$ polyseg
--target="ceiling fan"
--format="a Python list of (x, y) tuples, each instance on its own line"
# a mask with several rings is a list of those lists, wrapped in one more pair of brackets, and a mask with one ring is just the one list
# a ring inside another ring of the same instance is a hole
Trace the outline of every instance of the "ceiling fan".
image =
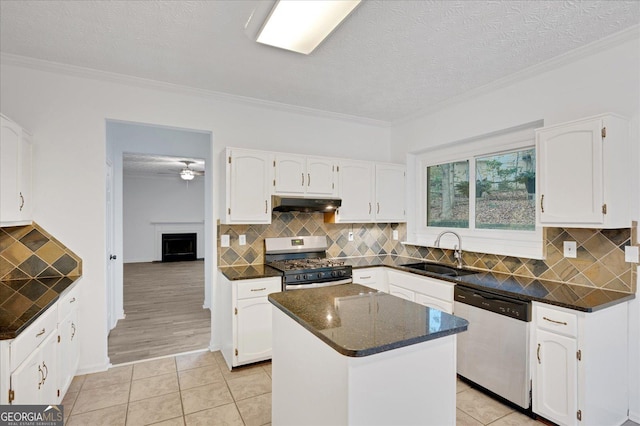
[(180, 178), (187, 181), (193, 180), (196, 176), (202, 176), (204, 175), (204, 171), (200, 171), (194, 170), (190, 168), (190, 165), (194, 163), (194, 161), (184, 160), (180, 161), (185, 164), (185, 166), (179, 173)]

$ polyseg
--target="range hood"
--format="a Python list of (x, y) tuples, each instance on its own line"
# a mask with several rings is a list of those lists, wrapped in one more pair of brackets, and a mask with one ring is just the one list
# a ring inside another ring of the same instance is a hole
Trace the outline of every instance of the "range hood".
[(341, 199), (332, 198), (328, 199), (324, 198), (309, 198), (285, 196), (272, 196), (272, 203), (273, 211), (282, 212), (289, 212), (293, 211), (306, 212), (318, 212), (331, 213), (341, 206)]

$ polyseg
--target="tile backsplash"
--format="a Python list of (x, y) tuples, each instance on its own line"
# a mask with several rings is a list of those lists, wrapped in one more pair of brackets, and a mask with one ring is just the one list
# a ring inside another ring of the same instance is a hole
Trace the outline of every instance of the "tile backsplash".
[(47, 278), (67, 276), (82, 276), (82, 261), (77, 255), (35, 223), (31, 225), (0, 228), (0, 281), (22, 280), (32, 278)]
[[(637, 223), (631, 228), (606, 230), (575, 228), (545, 228), (546, 259), (540, 260), (464, 251), (463, 259), (466, 266), (481, 270), (507, 273), (527, 277), (627, 292), (636, 292), (635, 264), (624, 262), (624, 246), (637, 244)], [(399, 242), (406, 240), (406, 224), (373, 223), (361, 224), (341, 224), (325, 223), (321, 213), (274, 212), (271, 225), (218, 225), (218, 244), (219, 266), (235, 266), (251, 264), (260, 264), (264, 262), (264, 238), (302, 235), (327, 235), (329, 240), (328, 257), (363, 256), (385, 254), (394, 254), (455, 265), (452, 250), (405, 245)], [(574, 259), (563, 257), (563, 241), (576, 241), (578, 256)], [(230, 247), (220, 247), (219, 235), (229, 234), (231, 242)], [(247, 245), (239, 246), (238, 235), (246, 235)], [(392, 230), (398, 230), (398, 240), (392, 240)], [(354, 241), (348, 241), (349, 231), (354, 233)]]

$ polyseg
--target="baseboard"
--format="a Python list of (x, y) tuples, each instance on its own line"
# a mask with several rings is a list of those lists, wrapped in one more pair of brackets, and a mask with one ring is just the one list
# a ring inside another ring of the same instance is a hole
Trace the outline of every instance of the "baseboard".
[(89, 366), (85, 366), (77, 370), (75, 375), (77, 376), (82, 375), (94, 373), (103, 372), (108, 370), (110, 365), (110, 361), (107, 357), (102, 363), (94, 364)]

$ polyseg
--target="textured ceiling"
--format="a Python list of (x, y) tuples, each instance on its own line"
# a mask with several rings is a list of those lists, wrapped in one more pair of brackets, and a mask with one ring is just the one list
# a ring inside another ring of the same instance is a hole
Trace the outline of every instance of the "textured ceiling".
[(170, 177), (174, 176), (178, 179), (180, 171), (185, 167), (184, 161), (188, 161), (192, 162), (188, 167), (194, 171), (204, 173), (204, 160), (200, 159), (181, 157), (175, 157), (144, 154), (137, 154), (125, 153), (123, 156), (123, 175), (147, 176), (162, 177)]
[(640, 1), (365, 1), (312, 55), (306, 56), (258, 44), (248, 37), (243, 28), (258, 1), (22, 1), (0, 0), (0, 48), (2, 52), (177, 84), (202, 89), (388, 122), (398, 120), (537, 64), (640, 23)]

